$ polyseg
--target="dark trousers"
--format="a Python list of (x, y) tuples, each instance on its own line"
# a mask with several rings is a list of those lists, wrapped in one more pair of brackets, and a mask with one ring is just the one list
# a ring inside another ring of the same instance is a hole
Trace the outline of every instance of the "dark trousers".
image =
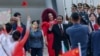
[(55, 50), (55, 56), (59, 56), (60, 50)]
[(43, 56), (43, 48), (31, 48), (31, 56), (37, 56), (35, 55), (39, 56)]

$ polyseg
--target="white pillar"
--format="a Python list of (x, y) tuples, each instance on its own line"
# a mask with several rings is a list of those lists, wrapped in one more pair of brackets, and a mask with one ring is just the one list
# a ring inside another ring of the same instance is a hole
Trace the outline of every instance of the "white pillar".
[(63, 0), (56, 0), (57, 4), (58, 15), (63, 15), (64, 16), (65, 15), (64, 10), (64, 4)]
[(52, 1), (50, 0), (45, 0), (46, 4), (46, 7), (49, 8), (53, 8), (52, 3)]

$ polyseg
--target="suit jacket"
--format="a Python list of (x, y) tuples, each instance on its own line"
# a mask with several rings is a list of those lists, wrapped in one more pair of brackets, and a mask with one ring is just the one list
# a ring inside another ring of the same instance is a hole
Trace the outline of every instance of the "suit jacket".
[(52, 28), (51, 33), (52, 31), (54, 35), (53, 48), (53, 49), (57, 50), (61, 50), (61, 41), (63, 40), (64, 41), (64, 45), (68, 48), (69, 48), (68, 45), (68, 36), (65, 32), (65, 31), (68, 26), (64, 24), (62, 24), (63, 31), (64, 31), (62, 36), (62, 34), (60, 29), (58, 25), (59, 24), (55, 24)]
[(91, 48), (94, 56), (100, 56), (100, 29), (96, 31), (91, 34)]
[(67, 29), (66, 28), (66, 32), (69, 36), (71, 43), (71, 48), (74, 49), (72, 48), (77, 48), (78, 47), (78, 43), (80, 43), (81, 44), (82, 56), (86, 56), (87, 52), (86, 54), (88, 41), (89, 35), (88, 37), (89, 31), (88, 26), (79, 24), (73, 24), (73, 26), (72, 26)]
[(29, 49), (34, 48), (43, 48), (43, 38), (41, 30), (39, 28), (37, 31), (33, 31), (33, 29), (30, 30), (29, 41)]

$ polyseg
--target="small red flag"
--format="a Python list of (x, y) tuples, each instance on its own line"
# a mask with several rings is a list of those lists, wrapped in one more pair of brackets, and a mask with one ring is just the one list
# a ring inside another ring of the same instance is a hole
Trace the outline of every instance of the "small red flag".
[(28, 5), (27, 1), (25, 0), (22, 2), (22, 6), (25, 7)]
[(79, 56), (79, 48), (74, 48), (76, 49), (73, 49), (69, 51), (62, 55), (63, 56)]

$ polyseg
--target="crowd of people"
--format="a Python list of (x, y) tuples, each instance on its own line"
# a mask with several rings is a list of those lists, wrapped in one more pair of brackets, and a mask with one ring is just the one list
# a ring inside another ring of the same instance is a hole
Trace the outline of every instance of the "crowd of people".
[(38, 20), (31, 20), (31, 17), (29, 16), (27, 16), (27, 25), (25, 26), (21, 21), (21, 14), (18, 12), (15, 13), (13, 17), (11, 17), (10, 21), (8, 23), (1, 25), (0, 26), (0, 56), (26, 56), (26, 52), (28, 51), (31, 55), (32, 56), (43, 56), (43, 49), (45, 44), (48, 50), (48, 55), (51, 56), (58, 56), (62, 54), (62, 42), (63, 42), (66, 49), (66, 52), (71, 49), (77, 48), (78, 47), (78, 43), (80, 43), (81, 49), (81, 55), (84, 56), (99, 56), (100, 54), (100, 46), (99, 42), (100, 32), (100, 5), (99, 5), (96, 7), (95, 7), (92, 5), (89, 6), (87, 3), (81, 4), (83, 3), (78, 3), (78, 5), (72, 4), (71, 11), (72, 13), (70, 17), (67, 16), (67, 14), (64, 21), (64, 17), (62, 15), (58, 15), (54, 9), (48, 8), (43, 11), (41, 16), (42, 22), (41, 22)]

